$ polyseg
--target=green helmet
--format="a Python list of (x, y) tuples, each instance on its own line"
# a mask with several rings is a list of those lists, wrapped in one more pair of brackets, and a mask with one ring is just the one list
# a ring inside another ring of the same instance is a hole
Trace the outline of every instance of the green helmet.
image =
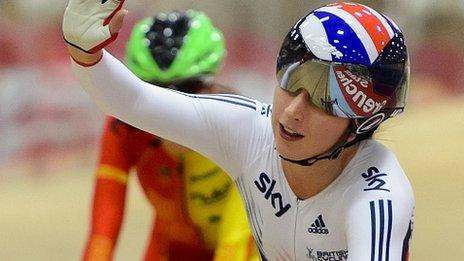
[(220, 30), (214, 27), (209, 17), (203, 13), (197, 11), (189, 10), (185, 12), (180, 12), (162, 13), (152, 18), (146, 18), (138, 22), (133, 29), (126, 48), (126, 63), (129, 69), (136, 75), (144, 81), (151, 82), (166, 86), (187, 80), (213, 74), (217, 71), (221, 64), (225, 54), (225, 45), (224, 38)]

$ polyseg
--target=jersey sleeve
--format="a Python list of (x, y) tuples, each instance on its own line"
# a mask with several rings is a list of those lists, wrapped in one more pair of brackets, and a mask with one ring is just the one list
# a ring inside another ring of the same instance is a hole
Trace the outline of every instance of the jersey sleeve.
[(254, 122), (262, 106), (259, 102), (242, 96), (226, 94), (202, 95), (193, 95), (177, 92), (145, 83), (134, 75), (120, 62), (108, 53), (104, 52), (102, 60), (97, 64), (91, 67), (83, 67), (73, 62), (73, 68), (83, 87), (96, 102), (103, 111), (141, 129), (190, 148), (199, 152), (217, 163), (233, 177), (238, 175), (240, 168), (253, 150), (252, 141)]
[(380, 261), (384, 260), (399, 261), (408, 260), (409, 242), (411, 237), (413, 222), (413, 214), (414, 204), (412, 195), (407, 192), (394, 194), (388, 191), (363, 191), (363, 195), (354, 196), (353, 203), (349, 207), (347, 211), (346, 228), (346, 236), (348, 244), (348, 260), (359, 260)]
[(122, 222), (124, 211), (126, 192), (126, 186), (130, 164), (127, 147), (127, 128), (116, 119), (108, 117), (106, 121), (101, 142), (100, 157), (96, 172), (95, 181), (95, 186), (91, 219), (91, 226), (84, 254), (84, 260), (111, 260), (117, 240)]

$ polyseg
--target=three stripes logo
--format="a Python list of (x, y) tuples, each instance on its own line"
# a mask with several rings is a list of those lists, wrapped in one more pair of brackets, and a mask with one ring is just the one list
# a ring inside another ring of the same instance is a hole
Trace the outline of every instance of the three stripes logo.
[(329, 232), (322, 218), (322, 214), (317, 217), (317, 218), (311, 225), (308, 229), (309, 234), (310, 233), (319, 234), (328, 234)]
[(380, 200), (376, 201), (370, 201), (371, 223), (371, 261), (382, 260), (389, 261), (390, 249), (390, 244), (392, 232), (393, 217), (392, 202), (391, 200)]

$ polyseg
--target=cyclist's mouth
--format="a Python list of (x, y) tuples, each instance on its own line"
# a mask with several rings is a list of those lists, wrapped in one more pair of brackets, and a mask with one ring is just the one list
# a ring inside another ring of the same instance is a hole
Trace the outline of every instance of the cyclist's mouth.
[(279, 123), (280, 129), (279, 134), (280, 132), (280, 136), (285, 140), (290, 141), (296, 141), (301, 139), (304, 138), (304, 135), (300, 134), (297, 132), (289, 128), (284, 126), (283, 124)]

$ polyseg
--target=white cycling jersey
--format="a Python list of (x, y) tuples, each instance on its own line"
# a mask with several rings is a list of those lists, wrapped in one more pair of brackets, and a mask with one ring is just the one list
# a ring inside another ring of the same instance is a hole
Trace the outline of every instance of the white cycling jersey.
[(95, 66), (86, 68), (73, 63), (73, 67), (83, 86), (105, 112), (142, 129), (191, 148), (217, 162), (236, 182), (246, 206), (252, 230), (263, 260), (318, 260), (336, 261), (341, 260), (368, 261), (407, 260), (409, 241), (412, 231), (412, 222), (414, 199), (410, 184), (393, 153), (375, 140), (362, 140), (357, 152), (338, 178), (320, 193), (308, 199), (300, 200), (292, 191), (284, 176), (279, 155), (275, 148), (270, 118), (272, 111), (271, 106), (242, 96), (222, 94), (216, 95), (190, 95), (155, 87), (140, 80), (110, 54), (104, 52), (102, 60)]

